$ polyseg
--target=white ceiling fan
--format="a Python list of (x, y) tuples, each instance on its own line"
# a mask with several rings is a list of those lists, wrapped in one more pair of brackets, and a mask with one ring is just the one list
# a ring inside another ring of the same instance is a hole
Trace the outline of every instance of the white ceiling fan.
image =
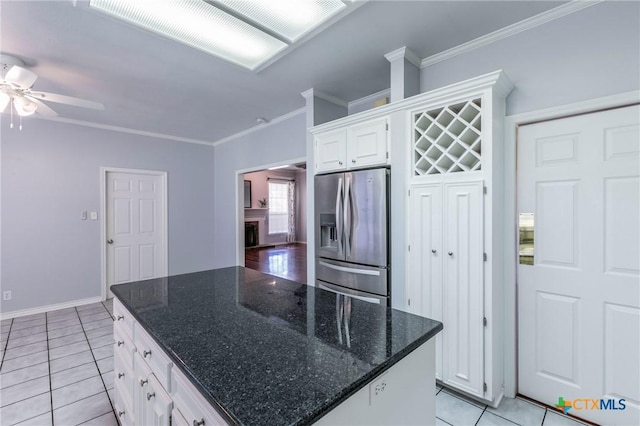
[(98, 110), (104, 110), (104, 104), (74, 97), (53, 93), (31, 90), (38, 76), (24, 67), (24, 62), (10, 55), (0, 54), (0, 112), (4, 112), (9, 105), (12, 113), (15, 110), (20, 117), (36, 114), (47, 116), (57, 116), (58, 114), (44, 102), (51, 102)]

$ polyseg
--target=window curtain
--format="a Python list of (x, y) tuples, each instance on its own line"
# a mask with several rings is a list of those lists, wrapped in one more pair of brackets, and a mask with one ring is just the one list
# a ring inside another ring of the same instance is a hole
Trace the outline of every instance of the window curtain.
[(290, 243), (296, 241), (296, 234), (295, 211), (295, 181), (289, 181), (288, 184), (288, 231), (286, 240)]

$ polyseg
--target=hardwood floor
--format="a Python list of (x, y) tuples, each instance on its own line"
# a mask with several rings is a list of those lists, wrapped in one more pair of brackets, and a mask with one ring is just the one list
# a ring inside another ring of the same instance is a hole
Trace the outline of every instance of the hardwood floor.
[(291, 244), (262, 248), (249, 248), (245, 250), (245, 267), (278, 276), (294, 281), (306, 284), (307, 278), (307, 244), (293, 243)]

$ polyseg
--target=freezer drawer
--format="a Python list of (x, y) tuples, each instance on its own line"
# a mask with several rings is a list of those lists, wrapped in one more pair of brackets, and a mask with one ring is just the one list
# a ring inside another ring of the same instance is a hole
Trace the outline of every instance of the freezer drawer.
[(366, 266), (320, 258), (316, 260), (316, 279), (350, 289), (375, 294), (384, 297), (388, 297), (388, 269), (384, 268)]

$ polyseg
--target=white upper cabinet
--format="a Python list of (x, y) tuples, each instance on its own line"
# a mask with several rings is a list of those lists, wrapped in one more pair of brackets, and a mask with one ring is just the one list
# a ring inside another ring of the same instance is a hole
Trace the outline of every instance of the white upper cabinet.
[(382, 165), (388, 164), (388, 119), (385, 117), (354, 124), (329, 131), (317, 134), (315, 138), (315, 173), (322, 173)]
[(320, 173), (332, 171), (346, 170), (347, 166), (346, 155), (347, 143), (346, 132), (344, 129), (340, 129), (317, 135), (315, 139), (315, 146), (316, 152), (315, 158), (316, 164), (315, 169), (316, 173)]
[(382, 118), (347, 127), (347, 158), (349, 167), (365, 167), (385, 164), (387, 161), (388, 145), (387, 134), (388, 124), (386, 118)]

